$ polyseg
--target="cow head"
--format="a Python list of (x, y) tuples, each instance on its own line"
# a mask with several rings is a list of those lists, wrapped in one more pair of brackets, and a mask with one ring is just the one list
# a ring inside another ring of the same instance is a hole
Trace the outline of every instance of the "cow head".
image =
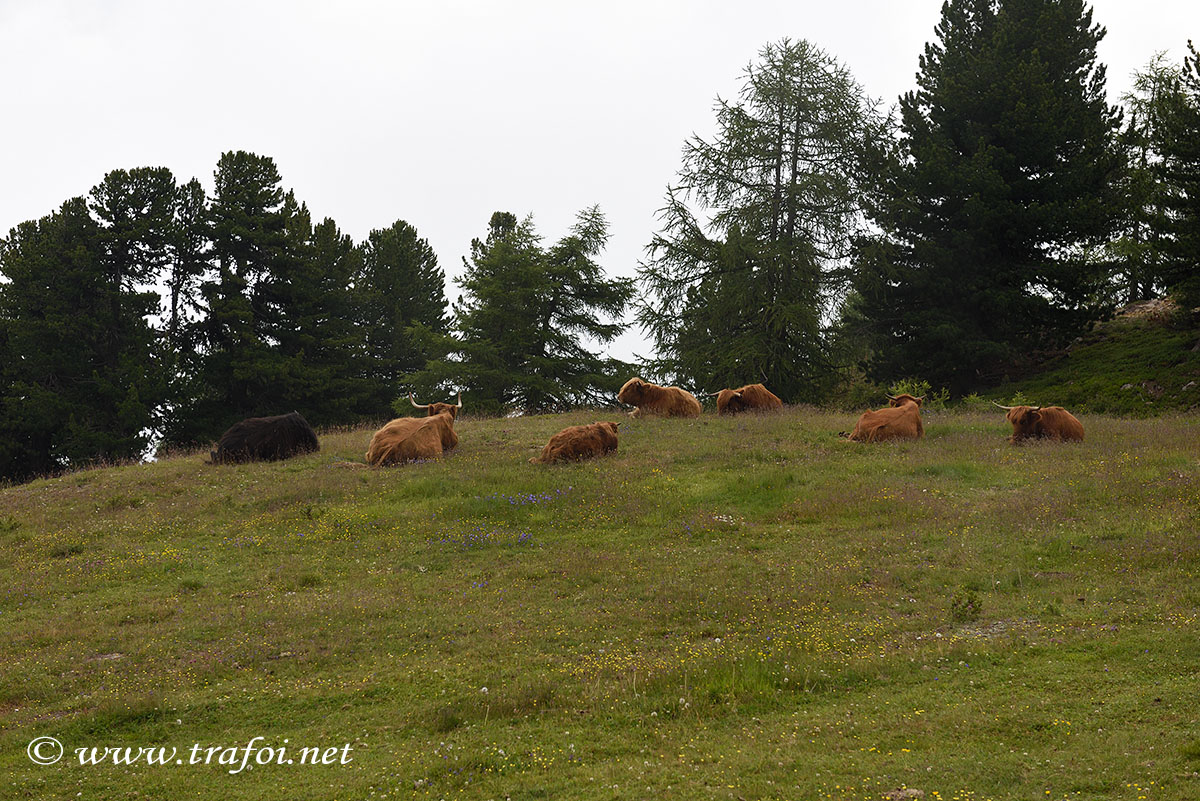
[(914, 404), (919, 408), (923, 401), (923, 397), (916, 397), (909, 394), (902, 394), (897, 396), (888, 395), (889, 401), (889, 406), (894, 407), (900, 407), (910, 403)]
[(992, 402), (999, 408), (1006, 410), (1006, 419), (1013, 425), (1013, 440), (1019, 440), (1029, 438), (1034, 438), (1040, 435), (1042, 416), (1040, 412), (1041, 407), (1023, 405), (1013, 406), (1004, 406)]
[(645, 397), (646, 389), (649, 385), (640, 378), (632, 378), (623, 385), (618, 394), (617, 398), (620, 403), (631, 405), (638, 405)]
[(745, 410), (746, 404), (742, 390), (724, 389), (714, 393), (710, 393), (710, 396), (716, 396), (718, 409), (728, 413), (740, 412)]
[(443, 413), (449, 413), (452, 418), (456, 418), (457, 413), (462, 407), (461, 393), (458, 393), (457, 404), (439, 403), (434, 403), (422, 405), (416, 403), (412, 393), (410, 393), (410, 402), (414, 408), (427, 410), (427, 416), (433, 416)]

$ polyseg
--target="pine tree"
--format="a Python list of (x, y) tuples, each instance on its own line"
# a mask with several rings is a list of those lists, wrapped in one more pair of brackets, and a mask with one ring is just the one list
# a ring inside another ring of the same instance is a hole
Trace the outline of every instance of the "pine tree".
[(445, 291), (445, 276), (430, 245), (406, 221), (398, 220), (388, 228), (373, 230), (358, 248), (358, 270), (354, 278), (356, 315), (365, 353), (365, 375), (368, 385), (368, 407), (377, 415), (385, 414), (393, 400), (402, 392), (401, 377), (422, 370), (435, 353), (432, 345), (448, 333), (447, 302)]
[(290, 383), (285, 362), (271, 337), (277, 332), (279, 315), (271, 294), (272, 278), (284, 271), (290, 255), (281, 178), (273, 159), (241, 151), (222, 154), (215, 175), (215, 193), (209, 205), (208, 215), (213, 271), (200, 285), (204, 316), (195, 333), (203, 353), (191, 396), (186, 398), (167, 426), (166, 437), (172, 443), (205, 442), (219, 435), (225, 428), (244, 417), (283, 413), (294, 409), (286, 400)]
[(101, 228), (100, 242), (103, 253), (102, 264), (109, 287), (110, 327), (108, 367), (114, 369), (121, 352), (129, 349), (153, 351), (155, 359), (147, 361), (140, 385), (143, 402), (156, 411), (166, 397), (170, 363), (167, 346), (145, 320), (160, 313), (160, 299), (156, 285), (172, 258), (171, 246), (175, 238), (175, 209), (177, 189), (172, 173), (165, 167), (110, 171), (90, 193), (89, 209)]
[(274, 343), (282, 370), (282, 384), (278, 388), (281, 407), (302, 409), (307, 420), (314, 426), (356, 423), (373, 411), (368, 405), (369, 385), (365, 375), (362, 333), (356, 326), (352, 282), (359, 269), (359, 254), (349, 236), (342, 234), (334, 221), (328, 218), (313, 227), (309, 210), (289, 192), (283, 205), (288, 241), (288, 254), (262, 284), (262, 293), (269, 297), (272, 316), (263, 326), (266, 338)]
[(209, 268), (208, 249), (210, 228), (206, 194), (199, 181), (193, 179), (177, 188), (175, 203), (173, 234), (170, 243), (171, 252), (166, 280), (168, 293), (166, 327), (168, 342), (173, 353), (190, 353), (195, 347), (192, 326), (196, 321), (194, 317), (200, 306), (198, 284)]
[(717, 133), (712, 142), (695, 136), (687, 142), (678, 185), (669, 189), (665, 208), (659, 213), (664, 227), (650, 244), (650, 258), (639, 274), (646, 293), (637, 318), (654, 337), (659, 351), (658, 372), (701, 387), (720, 387), (762, 381), (786, 399), (813, 399), (833, 370), (826, 358), (824, 323), (845, 289), (848, 243), (862, 225), (863, 167), (871, 144), (884, 135), (884, 123), (845, 67), (806, 41), (785, 40), (762, 49), (758, 63), (749, 65), (738, 102), (717, 101)]
[(520, 221), (511, 213), (497, 212), (491, 218), (486, 240), (474, 240), (461, 282), (463, 297), (454, 307), (459, 337), (445, 347), (453, 351), (445, 358), (431, 361), (424, 370), (409, 377), (410, 383), (430, 395), (458, 388), (468, 391), (473, 411), (519, 410), (528, 413), (559, 411), (578, 405), (608, 403), (623, 377), (612, 362), (593, 351), (594, 343), (608, 343), (624, 329), (619, 320), (633, 292), (632, 279), (607, 279), (596, 260), (608, 240), (607, 222), (597, 207), (581, 211), (570, 233), (547, 250), (543, 246), (530, 218)]
[(25, 222), (12, 231), (0, 250), (0, 271), (7, 281), (0, 296), (0, 345), (3, 351), (0, 409), (0, 478), (20, 479), (104, 460), (140, 458), (148, 446), (154, 411), (164, 389), (152, 331), (147, 321), (152, 294), (138, 288), (156, 241), (150, 233), (153, 206), (134, 203), (137, 192), (115, 191), (128, 176), (110, 174), (94, 194), (104, 226), (93, 217), (84, 197), (67, 201), (58, 211), (38, 221)]
[(873, 217), (885, 236), (862, 246), (858, 288), (874, 332), (874, 373), (883, 379), (914, 375), (961, 392), (995, 379), (1008, 365), (1032, 352), (1061, 346), (1103, 307), (1104, 266), (1079, 257), (1109, 239), (1119, 206), (1113, 192), (1121, 162), (1112, 145), (1120, 114), (1105, 103), (1105, 69), (1096, 60), (1096, 46), (1104, 34), (1082, 0), (950, 0), (920, 62), (918, 89), (901, 98), (901, 148), (883, 178)]

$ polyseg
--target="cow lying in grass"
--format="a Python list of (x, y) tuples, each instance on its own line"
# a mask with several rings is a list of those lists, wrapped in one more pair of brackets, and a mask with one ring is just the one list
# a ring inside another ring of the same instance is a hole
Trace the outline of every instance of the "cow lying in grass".
[(898, 439), (918, 439), (923, 437), (923, 427), (920, 415), (920, 406), (923, 399), (907, 394), (896, 396), (888, 396), (890, 401), (889, 407), (863, 413), (852, 433), (848, 435), (850, 440), (861, 442), (875, 442)]
[(556, 461), (585, 459), (603, 455), (618, 450), (618, 422), (597, 422), (589, 425), (570, 426), (553, 435), (539, 456), (530, 459), (530, 463), (551, 463)]
[(1013, 426), (1013, 432), (1010, 441), (1017, 445), (1028, 439), (1048, 439), (1056, 441), (1082, 441), (1084, 437), (1083, 427), (1080, 421), (1064, 408), (1056, 406), (1040, 407), (1021, 405), (1012, 407), (993, 404), (1007, 411), (1006, 418)]
[(757, 383), (743, 386), (737, 389), (724, 389), (712, 394), (716, 395), (718, 414), (734, 414), (749, 411), (766, 411), (782, 409), (782, 401), (761, 383)]
[(294, 411), (288, 414), (266, 417), (245, 419), (229, 428), (221, 437), (215, 450), (209, 452), (212, 464), (251, 462), (256, 461), (276, 461), (319, 450), (319, 442), (313, 429), (299, 413)]
[(400, 418), (392, 420), (374, 434), (365, 457), (367, 465), (380, 466), (440, 458), (444, 452), (457, 446), (458, 438), (454, 430), (454, 414), (448, 411), (424, 418)]
[(701, 405), (693, 395), (678, 387), (664, 387), (646, 382), (639, 378), (632, 378), (624, 384), (617, 396), (619, 402), (637, 407), (629, 416), (636, 417), (651, 415), (670, 417), (698, 417), (701, 412)]

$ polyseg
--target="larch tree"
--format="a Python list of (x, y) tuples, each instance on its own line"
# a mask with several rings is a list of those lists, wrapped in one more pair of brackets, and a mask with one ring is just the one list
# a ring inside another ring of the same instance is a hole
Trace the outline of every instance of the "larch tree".
[(661, 230), (653, 237), (638, 275), (643, 289), (636, 318), (655, 340), (659, 356), (654, 372), (699, 387), (733, 386), (761, 381), (786, 400), (811, 399), (822, 391), (834, 370), (827, 357), (827, 325), (848, 284), (849, 244), (862, 228), (867, 159), (886, 132), (886, 122), (844, 65), (809, 42), (785, 40), (766, 46), (746, 69), (738, 99), (716, 101), (717, 132), (711, 140), (694, 135), (684, 146), (683, 164), (660, 212)]
[(1164, 271), (1163, 280), (1168, 290), (1173, 293), (1188, 312), (1200, 306), (1200, 55), (1189, 40), (1189, 55), (1185, 57), (1181, 71), (1179, 89), (1168, 101), (1159, 135), (1159, 148), (1163, 156), (1161, 172), (1164, 181), (1175, 190), (1167, 203), (1169, 214), (1162, 227), (1171, 242), (1168, 248), (1170, 257)]

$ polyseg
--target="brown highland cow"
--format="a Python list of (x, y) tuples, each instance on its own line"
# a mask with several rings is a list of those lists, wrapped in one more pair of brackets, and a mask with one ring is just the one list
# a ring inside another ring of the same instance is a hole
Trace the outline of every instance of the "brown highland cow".
[(457, 446), (458, 438), (454, 430), (454, 414), (448, 411), (426, 418), (399, 418), (392, 420), (374, 434), (365, 457), (367, 464), (374, 466), (384, 466), (400, 463), (440, 458), (445, 450), (451, 450)]
[(716, 396), (717, 402), (718, 414), (734, 414), (749, 411), (769, 411), (781, 409), (783, 404), (781, 400), (760, 383), (743, 386), (738, 389), (724, 389), (712, 394)]
[(923, 427), (920, 415), (920, 406), (924, 399), (907, 394), (896, 396), (889, 396), (889, 407), (863, 413), (849, 439), (860, 442), (876, 442), (897, 439), (918, 439), (924, 436)]
[(1040, 407), (1022, 405), (1009, 407), (993, 404), (1007, 411), (1006, 418), (1013, 426), (1013, 433), (1010, 440), (1017, 445), (1027, 439), (1048, 439), (1056, 441), (1081, 441), (1085, 438), (1082, 423), (1064, 408), (1056, 406)]
[(449, 413), (451, 417), (456, 418), (457, 413), (463, 406), (461, 393), (459, 393), (456, 404), (443, 403), (439, 402), (428, 404), (417, 404), (412, 393), (409, 394), (410, 402), (413, 407), (417, 409), (425, 409), (429, 417), (443, 413)]
[(603, 455), (618, 450), (618, 422), (596, 422), (589, 425), (570, 426), (553, 435), (539, 456), (530, 459), (530, 463), (551, 463), (556, 461), (585, 459)]
[(693, 395), (678, 387), (664, 387), (646, 382), (639, 378), (632, 378), (624, 384), (617, 396), (619, 402), (637, 407), (629, 416), (636, 417), (651, 415), (670, 417), (698, 417), (701, 412), (701, 405)]

